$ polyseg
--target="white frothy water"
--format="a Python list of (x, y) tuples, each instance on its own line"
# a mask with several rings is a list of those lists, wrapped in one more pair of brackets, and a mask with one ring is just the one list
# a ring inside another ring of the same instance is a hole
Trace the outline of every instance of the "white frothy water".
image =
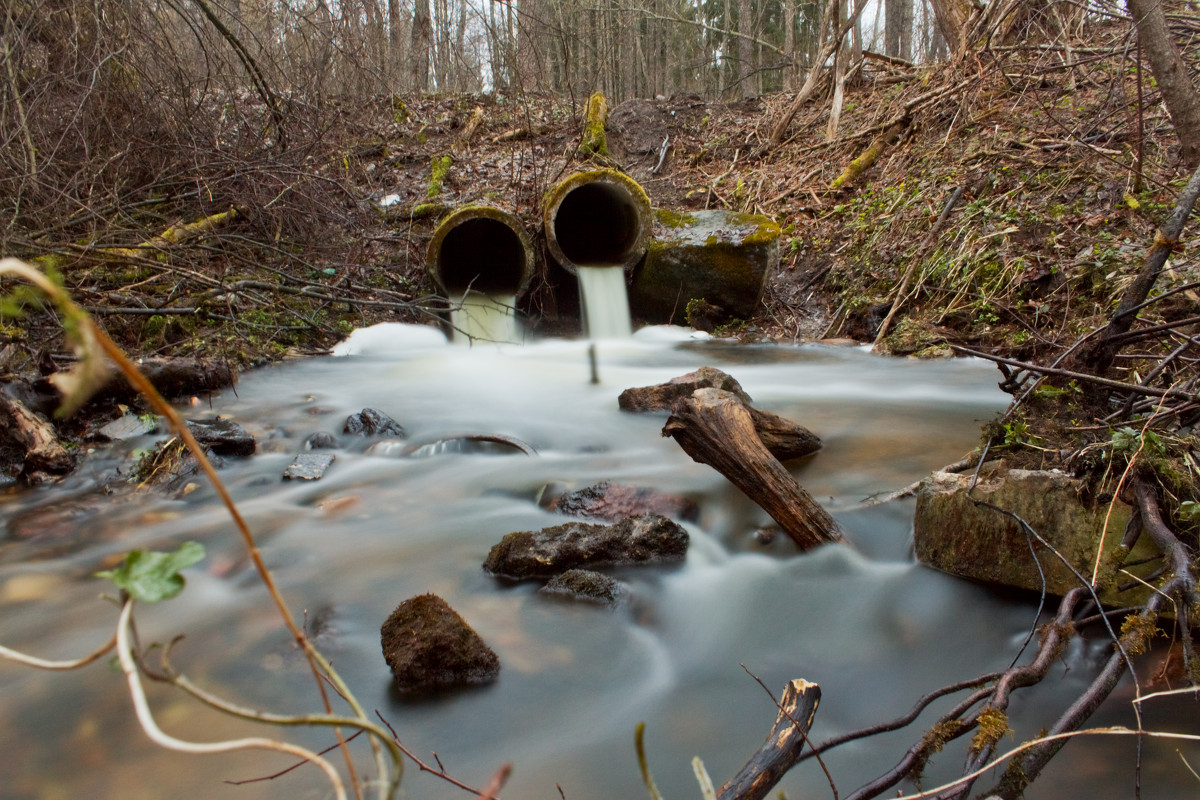
[(451, 298), (452, 307), (451, 316), (455, 340), (468, 342), (521, 343), (521, 337), (515, 317), (515, 295), (493, 295), (469, 290), (464, 296), (455, 296)]
[(628, 338), (632, 332), (632, 325), (629, 313), (624, 271), (620, 266), (605, 267), (582, 267), (577, 269), (584, 313), (584, 322), (588, 337), (594, 339)]

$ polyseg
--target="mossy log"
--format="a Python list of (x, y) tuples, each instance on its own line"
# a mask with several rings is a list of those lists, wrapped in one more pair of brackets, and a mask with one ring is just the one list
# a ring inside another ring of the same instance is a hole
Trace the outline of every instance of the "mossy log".
[(581, 142), (576, 152), (576, 157), (584, 159), (596, 156), (607, 157), (609, 153), (606, 134), (606, 123), (609, 111), (608, 101), (602, 92), (595, 92), (588, 100), (584, 125)]
[(872, 166), (886, 147), (893, 143), (908, 126), (910, 121), (907, 115), (893, 123), (858, 156), (844, 170), (830, 185), (830, 189), (838, 189), (854, 181), (867, 169)]
[(454, 155), (459, 155), (469, 148), (471, 140), (478, 130), (484, 119), (484, 112), (482, 106), (476, 106), (473, 110), (471, 115), (453, 145), (451, 150)]
[(435, 202), (419, 203), (407, 206), (395, 206), (384, 209), (383, 218), (386, 222), (393, 223), (409, 222), (426, 219), (439, 219), (446, 216), (454, 210), (453, 206), (445, 203)]
[(452, 157), (448, 156), (435, 156), (431, 157), (431, 172), (430, 181), (427, 190), (427, 197), (430, 201), (436, 198), (443, 192), (445, 180), (449, 172), (452, 162)]
[[(113, 247), (93, 249), (89, 252), (94, 256), (117, 259), (128, 258), (133, 259), (145, 257), (152, 254), (211, 234), (219, 227), (227, 223), (239, 214), (232, 206), (229, 210), (208, 216), (190, 223), (184, 223), (168, 228), (157, 236), (130, 247)], [(52, 253), (31, 260), (33, 264), (46, 271), (56, 271), (64, 265), (64, 255), (60, 253)]]
[(793, 540), (802, 551), (830, 543), (845, 543), (840, 526), (811, 496), (767, 449), (756, 432), (752, 415), (742, 400), (732, 393), (716, 389), (700, 389), (676, 404), (662, 432), (664, 436), (672, 436), (693, 460), (714, 467), (768, 513)]
[(779, 712), (775, 722), (763, 745), (739, 772), (721, 788), (716, 800), (762, 800), (799, 759), (807, 742), (807, 735), (812, 724), (821, 696), (820, 686), (799, 678), (788, 683), (779, 702)]

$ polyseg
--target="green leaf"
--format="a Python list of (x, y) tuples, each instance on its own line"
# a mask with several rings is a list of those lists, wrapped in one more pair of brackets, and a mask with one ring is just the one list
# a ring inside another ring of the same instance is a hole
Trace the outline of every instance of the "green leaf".
[(135, 599), (151, 603), (172, 598), (180, 593), (185, 585), (185, 580), (180, 571), (202, 560), (205, 555), (204, 546), (195, 542), (184, 542), (176, 551), (168, 553), (140, 550), (134, 550), (127, 555), (122, 565), (114, 569), (96, 573), (97, 577), (108, 579)]

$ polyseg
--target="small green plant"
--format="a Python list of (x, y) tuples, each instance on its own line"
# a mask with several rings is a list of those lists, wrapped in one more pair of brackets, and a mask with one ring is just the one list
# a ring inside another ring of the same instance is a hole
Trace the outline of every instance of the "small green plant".
[(201, 561), (205, 555), (205, 547), (195, 542), (183, 542), (176, 551), (167, 553), (139, 550), (131, 551), (117, 568), (96, 573), (96, 577), (110, 580), (120, 589), (135, 599), (144, 602), (156, 603), (176, 596), (185, 588), (185, 579), (180, 573), (184, 569)]
[(1131, 427), (1125, 426), (1114, 432), (1111, 439), (1112, 448), (1114, 453), (1131, 454), (1141, 449), (1149, 455), (1160, 456), (1166, 454), (1166, 447), (1161, 437), (1155, 432), (1151, 430), (1139, 431)]

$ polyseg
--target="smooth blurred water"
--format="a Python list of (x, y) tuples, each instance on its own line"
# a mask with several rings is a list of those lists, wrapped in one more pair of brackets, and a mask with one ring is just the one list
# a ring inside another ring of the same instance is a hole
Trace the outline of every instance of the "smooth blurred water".
[[(975, 361), (887, 360), (853, 348), (730, 345), (662, 327), (597, 345), (600, 384), (592, 384), (586, 341), (551, 341), (519, 346), (453, 347), (431, 329), (387, 326), (358, 333), (332, 357), (293, 362), (253, 372), (192, 416), (228, 415), (257, 435), (258, 454), (228, 461), (222, 472), (292, 608), (310, 622), (321, 646), (367, 708), (380, 711), (414, 752), (437, 755), (456, 777), (481, 787), (503, 762), (515, 765), (504, 797), (591, 799), (643, 797), (633, 746), (635, 724), (646, 721), (648, 754), (659, 786), (668, 798), (699, 797), (690, 762), (698, 754), (719, 785), (760, 745), (776, 714), (770, 700), (741, 664), (778, 692), (793, 677), (820, 683), (824, 695), (812, 736), (818, 739), (897, 717), (930, 689), (1007, 666), (1034, 620), (1034, 607), (915, 565), (909, 557), (912, 502), (862, 507), (863, 498), (906, 485), (974, 448), (982, 425), (1006, 404), (992, 367)], [(62, 487), (9, 496), (0, 507), (8, 532), (0, 547), (0, 642), (53, 658), (80, 654), (108, 637), (117, 614), (92, 575), (135, 547), (168, 547), (191, 538), (209, 549), (181, 597), (138, 612), (144, 642), (186, 634), (173, 663), (196, 681), (239, 702), (277, 712), (319, 710), (311, 675), (284, 631), (211, 488), (202, 485), (183, 498), (95, 496), (87, 468)], [(329, 792), (313, 769), (237, 788), (222, 782), (274, 774), (291, 761), (259, 753), (198, 757), (160, 751), (137, 728), (121, 676), (102, 663), (75, 674), (45, 673), (0, 662), (0, 798), (318, 798)], [(826, 447), (794, 470), (802, 483), (845, 524), (853, 543), (799, 556), (785, 536), (763, 546), (753, 535), (769, 518), (713, 470), (692, 462), (661, 430), (666, 414), (622, 414), (615, 399), (624, 388), (661, 382), (707, 364), (732, 373), (760, 407), (798, 421), (820, 434)], [(604, 480), (687, 494), (700, 506), (687, 562), (680, 567), (623, 570), (634, 599), (616, 611), (545, 600), (529, 585), (502, 585), (480, 570), (489, 548), (507, 533), (562, 522), (534, 502), (548, 482), (579, 488)], [(380, 651), (379, 627), (397, 603), (422, 592), (437, 592), (467, 619), (500, 656), (503, 672), (495, 685), (417, 703), (396, 696)], [(481, 433), (515, 438), (535, 448), (538, 455), (416, 451), (346, 439), (329, 473), (317, 483), (283, 483), (280, 474), (312, 432), (340, 433), (345, 417), (368, 406), (382, 410), (406, 427), (410, 443)], [(1128, 797), (1133, 743), (1095, 740), (1070, 745), (1029, 797)], [(1011, 720), (1019, 742), (1051, 722), (1104, 653), (1076, 645), (1048, 685), (1015, 701)], [(825, 759), (843, 795), (890, 766), (924, 731), (918, 726), (840, 749)], [(267, 731), (208, 711), (165, 687), (151, 686), (152, 703), (167, 731), (200, 742)], [(1143, 797), (1177, 797), (1185, 771), (1170, 744), (1150, 751)], [(791, 797), (830, 797), (825, 777), (811, 762), (793, 771), (781, 785)], [(410, 768), (404, 784), (411, 798), (464, 798), (459, 790)], [(962, 751), (949, 749), (927, 773), (932, 782), (958, 772)], [(288, 731), (290, 738), (317, 748), (331, 744), (327, 731)], [(153, 442), (148, 438), (97, 456), (113, 461)], [(1122, 702), (1108, 720), (1129, 721)]]

